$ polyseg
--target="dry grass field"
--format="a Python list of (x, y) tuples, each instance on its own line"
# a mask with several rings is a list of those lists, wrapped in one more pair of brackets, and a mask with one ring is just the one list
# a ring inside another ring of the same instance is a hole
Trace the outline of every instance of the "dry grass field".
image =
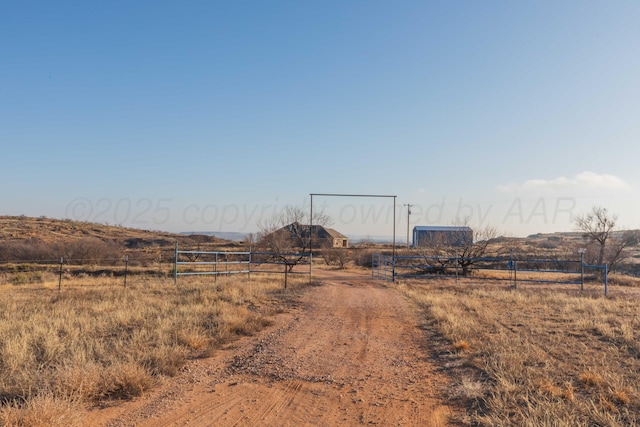
[(285, 309), (296, 287), (295, 280), (290, 284), (289, 291), (283, 293), (281, 277), (252, 277), (249, 283), (246, 277), (220, 278), (214, 283), (213, 278), (180, 280), (175, 288), (172, 279), (139, 279), (126, 288), (111, 278), (80, 278), (71, 283), (67, 279), (61, 293), (57, 293), (57, 281), (48, 281), (35, 285), (4, 285), (0, 287), (0, 376), (0, 426), (64, 426), (81, 425), (85, 408), (136, 396), (161, 383), (166, 377), (175, 375), (189, 358), (208, 356), (213, 349), (241, 335), (250, 335), (270, 324), (272, 315)]
[(592, 292), (583, 294), (551, 288), (535, 287), (511, 289), (503, 285), (480, 284), (456, 286), (451, 280), (437, 281), (403, 281), (398, 288), (422, 307), (425, 330), (438, 345), (435, 355), (456, 382), (448, 392), (450, 397), (466, 407), (468, 415), (463, 424), (495, 426), (622, 426), (637, 425), (640, 421), (640, 298), (623, 294), (619, 287), (612, 298), (605, 298)]
[[(135, 397), (177, 375), (188, 360), (208, 356), (221, 345), (243, 335), (251, 335), (270, 324), (273, 315), (287, 309), (307, 276), (290, 276), (289, 291), (282, 291), (282, 276), (220, 277), (180, 278), (176, 288), (170, 270), (175, 241), (182, 248), (216, 250), (237, 248), (241, 245), (204, 236), (182, 236), (86, 223), (18, 217), (0, 217), (0, 240), (5, 260), (0, 269), (0, 426), (83, 426), (87, 409), (106, 406)], [(456, 284), (455, 279), (402, 280), (391, 285), (420, 307), (421, 321), (435, 365), (453, 380), (445, 395), (449, 405), (464, 408), (467, 415), (457, 421), (464, 425), (509, 426), (624, 426), (640, 424), (640, 279), (613, 273), (609, 298), (604, 298), (601, 280), (590, 281), (582, 294), (578, 285), (528, 284), (524, 280), (539, 278), (535, 272), (520, 272), (517, 290), (507, 281), (478, 280), (484, 275), (507, 280), (509, 273), (480, 271)], [(555, 240), (542, 236), (542, 243), (527, 238), (524, 253), (534, 253), (545, 244), (544, 255), (576, 254), (573, 239)], [(64, 264), (62, 290), (58, 292), (58, 265), (35, 261), (57, 259), (62, 251), (91, 254), (77, 257), (79, 262)], [(369, 279), (372, 247), (351, 254), (359, 267), (349, 267)], [(577, 281), (575, 274), (545, 273), (544, 280)], [(129, 256), (129, 280), (124, 288), (123, 258)], [(34, 262), (10, 263), (20, 253), (19, 259)]]

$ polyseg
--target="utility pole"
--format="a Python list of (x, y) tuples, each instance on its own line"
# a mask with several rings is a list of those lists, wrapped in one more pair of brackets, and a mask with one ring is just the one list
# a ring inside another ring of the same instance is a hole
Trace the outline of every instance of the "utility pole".
[(409, 204), (402, 205), (407, 207), (407, 248), (410, 248), (409, 232), (410, 228), (410, 223), (411, 207), (415, 205)]

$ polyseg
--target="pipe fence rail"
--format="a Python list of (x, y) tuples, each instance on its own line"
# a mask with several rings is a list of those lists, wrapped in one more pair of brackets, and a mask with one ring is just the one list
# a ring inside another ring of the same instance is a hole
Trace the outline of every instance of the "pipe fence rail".
[(175, 253), (174, 268), (174, 281), (180, 276), (211, 275), (216, 276), (221, 275), (242, 274), (246, 274), (250, 277), (251, 252), (194, 251), (181, 251), (176, 249)]
[(534, 258), (496, 257), (479, 257), (475, 258), (455, 256), (422, 256), (418, 255), (404, 256), (398, 256), (379, 254), (373, 254), (371, 264), (372, 277), (393, 282), (399, 278), (434, 279), (453, 278), (457, 281), (461, 278), (471, 278), (477, 280), (507, 281), (515, 287), (520, 283), (572, 284), (580, 285), (580, 289), (584, 291), (585, 273), (598, 279), (602, 278), (604, 287), (604, 294), (608, 295), (608, 270), (607, 265), (589, 265), (580, 260), (565, 260)]
[[(250, 280), (251, 274), (261, 273), (278, 274), (285, 274), (285, 279), (289, 274), (296, 275), (311, 275), (312, 253), (284, 253), (257, 251), (216, 251), (212, 252), (208, 251), (179, 250), (176, 245), (174, 260), (174, 284), (180, 276), (208, 275), (216, 278), (221, 275), (246, 274)], [(304, 271), (296, 270), (298, 266), (305, 267), (309, 270)]]

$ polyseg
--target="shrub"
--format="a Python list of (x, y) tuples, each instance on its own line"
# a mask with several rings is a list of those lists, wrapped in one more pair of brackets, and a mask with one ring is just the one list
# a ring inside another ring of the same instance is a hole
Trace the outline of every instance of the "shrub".
[(43, 283), (43, 276), (41, 272), (33, 271), (31, 272), (22, 272), (14, 274), (10, 279), (10, 283), (15, 285), (19, 285), (39, 283)]
[(373, 251), (368, 249), (361, 249), (352, 251), (352, 257), (355, 265), (370, 268), (372, 267), (372, 257)]

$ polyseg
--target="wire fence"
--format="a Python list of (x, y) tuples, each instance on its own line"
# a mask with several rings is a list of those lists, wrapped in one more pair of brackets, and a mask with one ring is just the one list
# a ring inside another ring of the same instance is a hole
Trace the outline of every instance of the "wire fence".
[(10, 285), (41, 284), (56, 281), (59, 289), (63, 282), (80, 279), (86, 279), (87, 283), (97, 283), (96, 279), (101, 279), (100, 283), (108, 283), (127, 285), (127, 280), (134, 278), (145, 278), (143, 279), (170, 277), (173, 266), (168, 259), (149, 258), (143, 261), (140, 257), (131, 258), (128, 253), (118, 258), (105, 258), (100, 260), (76, 258), (71, 259), (62, 257), (58, 259), (36, 260), (0, 261), (0, 285), (12, 284)]
[(506, 281), (515, 287), (520, 283), (560, 284), (579, 285), (582, 291), (586, 280), (602, 280), (605, 296), (608, 292), (608, 270), (607, 265), (589, 265), (580, 260), (564, 260), (533, 258), (495, 257), (471, 258), (454, 256), (450, 257), (422, 256), (393, 256), (381, 254), (372, 254), (371, 267), (372, 277), (392, 282), (400, 278), (415, 278), (419, 279), (448, 278), (458, 280), (462, 278), (472, 278), (476, 280)]
[(301, 275), (310, 275), (312, 255), (308, 253), (280, 253), (252, 251), (180, 251), (176, 249), (171, 252), (165, 251), (161, 253), (146, 253), (126, 252), (117, 257), (83, 258), (60, 257), (55, 259), (11, 260), (0, 261), (0, 285), (17, 285), (55, 283), (59, 289), (67, 282), (83, 279), (85, 284), (112, 284), (126, 286), (140, 280), (161, 279), (171, 279), (176, 283), (179, 276), (213, 276), (215, 281), (220, 276), (228, 276), (238, 274), (245, 274), (250, 278), (252, 274)]

